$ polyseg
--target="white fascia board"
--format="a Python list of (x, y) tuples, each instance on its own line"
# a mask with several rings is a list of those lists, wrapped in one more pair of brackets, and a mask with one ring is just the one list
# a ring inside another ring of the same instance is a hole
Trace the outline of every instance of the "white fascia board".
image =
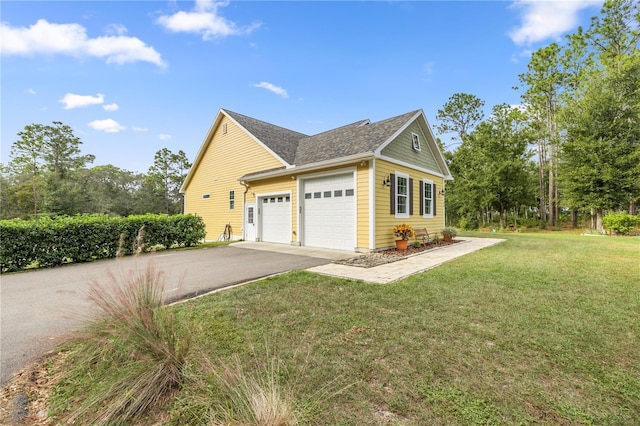
[(407, 129), (410, 124), (418, 117), (422, 114), (422, 110), (419, 110), (414, 116), (407, 120), (407, 122), (400, 127), (396, 132), (383, 143), (378, 147), (374, 153), (376, 157), (380, 157), (382, 150), (400, 135), (403, 131)]
[(203, 157), (216, 129), (220, 123), (224, 110), (220, 109), (217, 114), (206, 135), (193, 162), (191, 167), (183, 183), (180, 188), (179, 193), (183, 194), (186, 192), (186, 188), (190, 182), (192, 178), (194, 173)]
[(289, 175), (293, 173), (298, 174), (323, 168), (343, 165), (358, 161), (369, 160), (374, 158), (373, 154), (369, 152), (323, 161), (300, 166), (294, 166), (287, 168), (255, 173), (238, 178), (238, 181), (244, 181), (248, 182), (262, 179)]
[[(436, 143), (434, 135), (422, 109), (421, 109), (412, 117), (375, 151), (375, 156), (378, 158), (393, 162), (397, 164), (407, 165), (408, 166), (416, 169), (425, 171), (442, 177), (446, 180), (454, 180), (447, 165), (443, 155)], [(425, 121), (419, 124), (427, 135), (427, 142), (436, 160), (445, 172), (444, 174), (425, 169), (387, 157), (382, 156), (381, 151), (394, 140), (416, 120), (421, 117)]]
[(257, 143), (273, 156), (275, 158), (279, 161), (286, 167), (292, 166), (284, 160), (266, 145), (234, 119), (223, 109), (219, 110), (231, 121), (235, 124), (254, 140)]
[(414, 164), (409, 163), (390, 157), (381, 155), (381, 156), (376, 157), (380, 159), (394, 164), (399, 165), (413, 169), (419, 171), (443, 178), (443, 179), (448, 180), (446, 176), (440, 172), (432, 170), (417, 166)]

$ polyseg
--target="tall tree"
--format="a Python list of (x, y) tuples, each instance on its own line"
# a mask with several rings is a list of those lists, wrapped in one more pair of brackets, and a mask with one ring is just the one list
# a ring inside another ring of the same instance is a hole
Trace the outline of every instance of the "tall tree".
[(38, 124), (26, 125), (23, 131), (18, 132), (20, 139), (14, 142), (11, 149), (10, 154), (12, 158), (10, 165), (14, 173), (25, 176), (25, 180), (31, 188), (31, 212), (36, 218), (39, 211), (40, 197), (41, 199), (40, 189), (42, 181), (43, 168), (44, 160), (42, 154), (46, 136), (46, 131), (45, 126)]
[(46, 208), (49, 212), (65, 214), (77, 213), (82, 211), (82, 205), (78, 197), (82, 197), (82, 185), (72, 175), (94, 160), (94, 155), (80, 155), (80, 146), (83, 142), (74, 135), (72, 129), (61, 122), (54, 121), (52, 125), (33, 124), (25, 126), (24, 130), (17, 134), (21, 138), (12, 145), (10, 165), (17, 180), (15, 184), (22, 187), (27, 181), (32, 190), (32, 214), (36, 217), (42, 208)]
[(443, 108), (438, 110), (436, 118), (440, 123), (436, 128), (439, 134), (452, 133), (456, 133), (451, 139), (457, 139), (461, 142), (475, 127), (479, 123), (484, 119), (484, 113), (482, 109), (484, 106), (484, 101), (474, 95), (465, 93), (454, 93), (444, 105)]
[(181, 150), (176, 154), (172, 153), (169, 149), (164, 148), (155, 153), (154, 163), (149, 169), (147, 176), (146, 183), (158, 193), (162, 199), (164, 204), (164, 212), (168, 214), (178, 213), (182, 211), (182, 197), (179, 190), (191, 165), (188, 161), (185, 153)]
[(640, 4), (635, 0), (606, 0), (601, 11), (602, 17), (593, 17), (590, 27), (586, 34), (590, 43), (598, 53), (600, 63), (606, 67), (615, 67), (618, 71), (622, 61), (638, 55), (638, 44), (640, 40)]
[(595, 214), (594, 228), (601, 230), (603, 211), (631, 204), (640, 197), (640, 58), (636, 57), (633, 61), (627, 61), (618, 67), (591, 74), (585, 85), (584, 96), (569, 103), (564, 118), (567, 137), (562, 149), (563, 185), (572, 204), (584, 208), (593, 210)]
[(467, 217), (481, 214), (480, 210), (499, 211), (501, 228), (505, 226), (507, 212), (518, 209), (524, 205), (530, 205), (534, 202), (530, 182), (528, 144), (533, 141), (526, 114), (517, 108), (502, 104), (494, 107), (490, 118), (479, 124), (465, 139), (461, 145), (453, 154), (452, 169), (455, 179), (451, 188), (447, 190), (447, 198), (451, 198), (451, 206), (457, 214)]
[[(528, 71), (520, 76), (520, 81), (528, 86), (522, 97), (534, 118), (534, 125), (538, 131), (537, 149), (539, 169), (540, 199), (541, 220), (546, 220), (547, 206), (548, 199), (548, 207), (549, 221), (552, 226), (556, 225), (559, 211), (557, 179), (557, 157), (559, 141), (558, 130), (558, 118), (559, 98), (564, 79), (564, 74), (561, 69), (559, 56), (560, 48), (558, 44), (554, 43), (534, 52), (528, 65)], [(548, 184), (548, 190), (546, 190), (544, 183)], [(548, 175), (545, 183), (545, 173)]]

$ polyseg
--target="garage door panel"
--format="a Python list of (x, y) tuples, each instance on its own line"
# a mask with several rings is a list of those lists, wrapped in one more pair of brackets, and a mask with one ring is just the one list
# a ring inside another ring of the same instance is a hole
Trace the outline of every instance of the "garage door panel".
[(355, 246), (355, 212), (356, 208), (354, 192), (353, 173), (305, 180), (304, 188), (304, 245), (331, 248), (353, 250)]
[(261, 240), (267, 242), (286, 243), (290, 243), (291, 217), (291, 208), (290, 195), (283, 195), (264, 197), (261, 203)]

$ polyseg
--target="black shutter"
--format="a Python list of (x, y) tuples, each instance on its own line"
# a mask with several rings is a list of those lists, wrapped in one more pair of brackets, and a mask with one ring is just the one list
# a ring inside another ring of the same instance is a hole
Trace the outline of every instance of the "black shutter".
[(424, 201), (423, 203), (424, 197), (424, 184), (421, 180), (420, 182), (419, 189), (419, 203), (420, 209), (419, 207), (420, 212), (420, 216), (423, 216), (424, 214)]
[(408, 182), (409, 188), (408, 188), (409, 208), (409, 215), (413, 215), (414, 213), (413, 209), (414, 203), (413, 196), (414, 192), (413, 187), (413, 179), (409, 177)]
[(396, 183), (395, 174), (390, 174), (390, 214), (395, 215), (396, 200), (395, 199), (396, 195), (395, 193)]
[(436, 189), (436, 185), (434, 182), (432, 189), (433, 208), (433, 216), (436, 216), (436, 198), (437, 200), (436, 193), (437, 195)]

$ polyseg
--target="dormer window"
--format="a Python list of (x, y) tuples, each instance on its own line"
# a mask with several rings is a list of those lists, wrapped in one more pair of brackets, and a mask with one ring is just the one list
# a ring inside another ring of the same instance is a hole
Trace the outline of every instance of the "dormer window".
[(412, 146), (413, 150), (417, 151), (421, 151), (419, 135), (414, 133), (412, 133)]

